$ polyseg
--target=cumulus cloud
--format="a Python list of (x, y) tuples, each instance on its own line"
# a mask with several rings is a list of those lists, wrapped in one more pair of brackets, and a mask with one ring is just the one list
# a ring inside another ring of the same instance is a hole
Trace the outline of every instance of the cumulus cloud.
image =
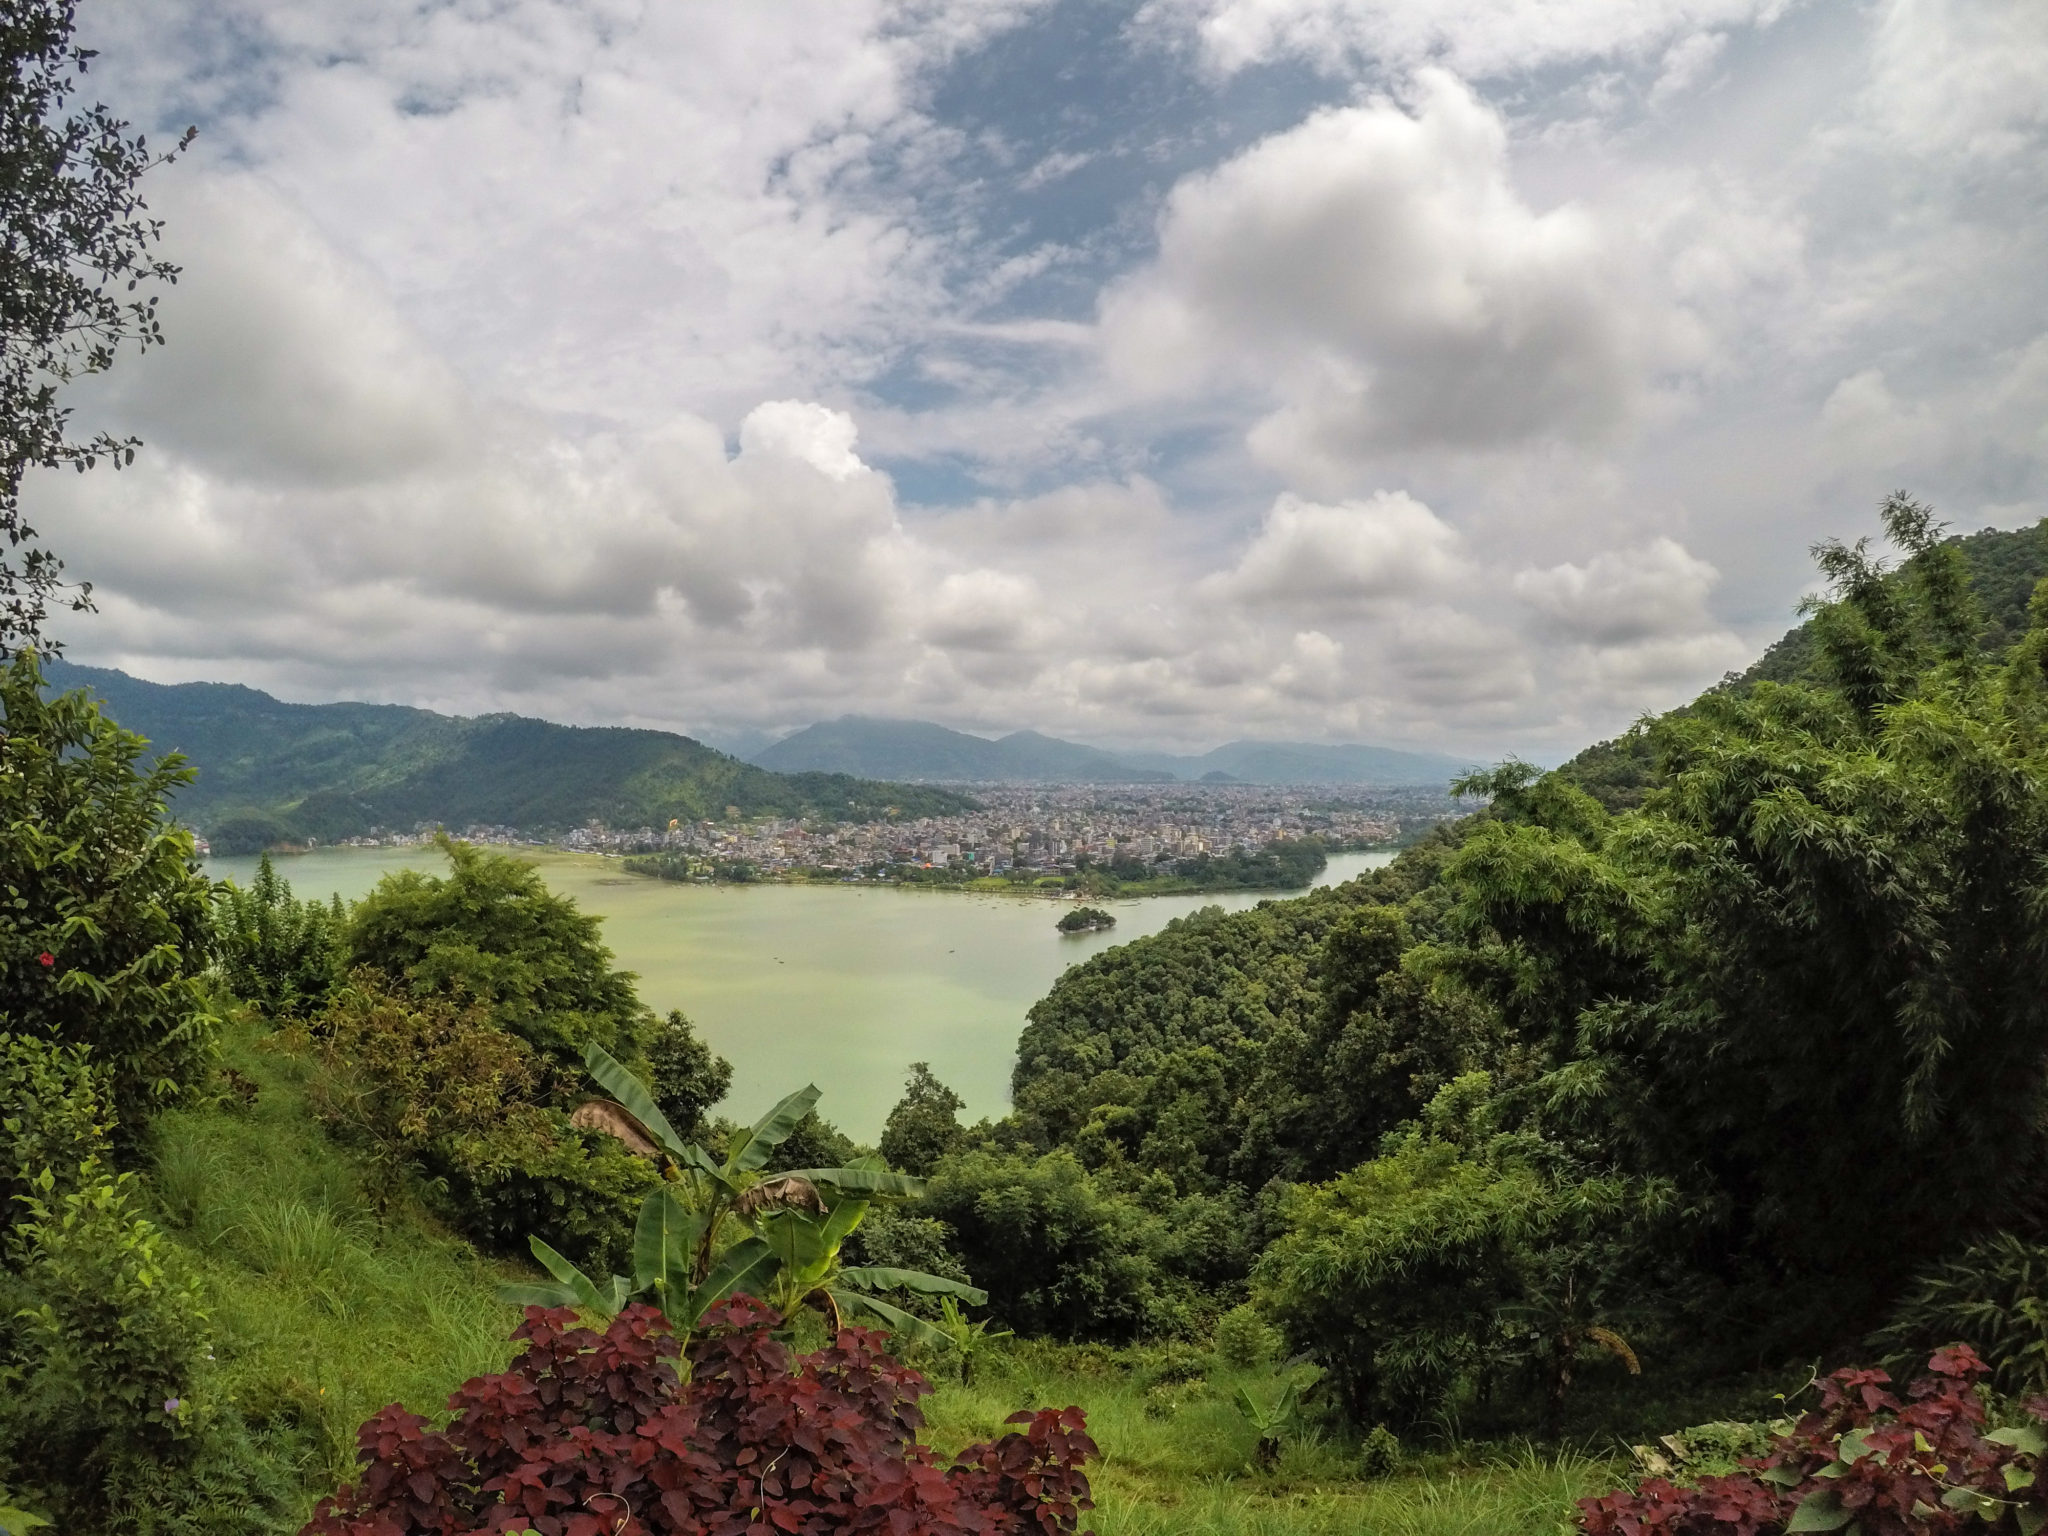
[(1697, 32), (1673, 44), (1664, 52), (1659, 72), (1649, 94), (1652, 104), (1662, 104), (1694, 88), (1707, 78), (1727, 46), (1727, 34), (1719, 32)]
[(2009, 161), (2040, 144), (2048, 129), (2048, 10), (2036, 5), (1983, 4), (1967, 0), (1892, 0), (1880, 9), (1874, 48), (1874, 69), (1865, 97), (1872, 121), (1897, 148), (1916, 157), (1960, 155), (1972, 160)]
[(1673, 683), (1740, 666), (1752, 655), (1742, 639), (1715, 619), (1707, 602), (1720, 573), (1670, 538), (1658, 538), (1639, 548), (1602, 551), (1583, 564), (1569, 562), (1516, 572), (1511, 587), (1535, 616), (1538, 627), (1571, 647), (1559, 669), (1618, 696), (1650, 703)]
[(1639, 550), (1601, 552), (1584, 565), (1569, 563), (1516, 573), (1513, 590), (1549, 623), (1574, 640), (1606, 645), (1623, 644), (1711, 627), (1706, 600), (1719, 574), (1670, 538), (1659, 538)]
[(1639, 303), (1615, 237), (1581, 206), (1534, 212), (1510, 184), (1504, 121), (1451, 74), (1428, 69), (1419, 76), (1412, 111), (1389, 99), (1324, 112), (1175, 187), (1161, 220), (1157, 262), (1107, 293), (1101, 322), (1110, 366), (1136, 388), (1167, 392), (1207, 378), (1252, 376), (1288, 401), (1251, 431), (1251, 445), (1267, 462), (1308, 472), (1392, 448), (1486, 449), (1542, 437), (1595, 442), (1625, 423), (1661, 344), (1659, 316)]
[(843, 482), (868, 469), (856, 454), (857, 429), (850, 415), (809, 402), (793, 400), (766, 401), (749, 412), (740, 425), (739, 441), (742, 454), (778, 456), (803, 462), (834, 481)]
[(1382, 492), (1369, 500), (1332, 506), (1310, 503), (1288, 492), (1277, 498), (1258, 533), (1231, 569), (1208, 580), (1206, 591), (1248, 607), (1276, 607), (1299, 611), (1353, 612), (1397, 598), (1414, 599), (1435, 592), (1458, 574), (1462, 565), (1459, 536), (1421, 503), (1402, 492)]
[(1814, 537), (1864, 532), (1876, 497), (1909, 483), (1966, 528), (2048, 512), (2048, 342), (2037, 310), (2048, 39), (2033, 9), (1980, 0), (1885, 0), (1870, 9), (1738, 0), (1154, 0), (1138, 30), (1113, 36), (1088, 8), (972, 0), (792, 0), (771, 10), (551, 0), (422, 7), (405, 0), (150, 0), (92, 14), (101, 87), (155, 127), (201, 120), (201, 150), (150, 188), (187, 276), (164, 307), (171, 344), (78, 397), (82, 424), (140, 431), (150, 446), (134, 470), (38, 481), (36, 515), (103, 609), (65, 634), (74, 654), (165, 678), (226, 676), (307, 698), (352, 696), (682, 727), (778, 728), (852, 708), (1149, 745), (1267, 734), (1565, 751), (1740, 665), (1785, 624)]
[(251, 177), (172, 180), (156, 210), (182, 232), (178, 245), (186, 276), (165, 302), (179, 344), (154, 355), (146, 369), (112, 372), (85, 410), (111, 409), (148, 434), (173, 438), (198, 463), (263, 480), (319, 485), (399, 477), (454, 450), (465, 426), (462, 387), (452, 369), (417, 337), (371, 274), (338, 253), (301, 213)]

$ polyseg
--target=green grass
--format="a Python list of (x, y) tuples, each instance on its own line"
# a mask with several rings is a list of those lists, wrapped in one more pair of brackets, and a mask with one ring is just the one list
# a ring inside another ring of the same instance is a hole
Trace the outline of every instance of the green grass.
[(1091, 1473), (1098, 1507), (1091, 1521), (1101, 1536), (1345, 1536), (1547, 1536), (1572, 1529), (1574, 1500), (1615, 1486), (1619, 1469), (1610, 1462), (1567, 1451), (1545, 1455), (1525, 1448), (1414, 1455), (1388, 1477), (1361, 1478), (1356, 1444), (1311, 1427), (1287, 1441), (1277, 1468), (1265, 1474), (1252, 1465), (1256, 1436), (1232, 1403), (1239, 1383), (1272, 1400), (1274, 1375), (1215, 1368), (1205, 1380), (1154, 1390), (1142, 1365), (1143, 1355), (1025, 1343), (989, 1359), (969, 1387), (944, 1379), (928, 1404), (928, 1438), (944, 1451), (1002, 1434), (1006, 1416), (1020, 1408), (1082, 1406), (1104, 1459)]
[[(160, 1220), (201, 1278), (217, 1335), (217, 1391), (232, 1396), (252, 1425), (258, 1446), (291, 1470), (303, 1500), (279, 1531), (296, 1531), (317, 1498), (354, 1475), (356, 1427), (391, 1401), (433, 1416), (460, 1383), (508, 1362), (517, 1311), (493, 1299), (516, 1266), (484, 1259), (427, 1214), (413, 1193), (381, 1183), (372, 1167), (320, 1131), (307, 1100), (308, 1061), (266, 1048), (260, 1027), (240, 1020), (225, 1032), (227, 1063), (258, 1084), (255, 1105), (176, 1112), (158, 1120), (149, 1183)], [(1231, 1401), (1241, 1381), (1270, 1399), (1272, 1374), (1212, 1369), (1209, 1379), (1152, 1390), (1156, 1353), (1023, 1342), (990, 1352), (971, 1387), (946, 1378), (929, 1402), (929, 1441), (944, 1451), (1003, 1434), (1007, 1415), (1023, 1407), (1083, 1405), (1105, 1460), (1091, 1471), (1099, 1506), (1090, 1522), (1101, 1536), (1493, 1536), (1545, 1536), (1570, 1529), (1573, 1499), (1615, 1483), (1612, 1464), (1572, 1454), (1420, 1455), (1386, 1478), (1360, 1479), (1355, 1444), (1311, 1430), (1290, 1441), (1273, 1473), (1253, 1468), (1254, 1435)]]
[(306, 1100), (307, 1062), (260, 1048), (261, 1031), (246, 1022), (230, 1024), (224, 1042), (228, 1063), (259, 1085), (254, 1107), (181, 1111), (161, 1117), (156, 1127), (150, 1184), (160, 1220), (201, 1279), (217, 1337), (215, 1390), (236, 1400), (264, 1449), (289, 1465), (305, 1492), (305, 1507), (355, 1472), (355, 1430), (364, 1419), (394, 1400), (429, 1415), (443, 1410), (449, 1393), (471, 1376), (498, 1370), (509, 1360), (517, 1310), (495, 1300), (495, 1288), (514, 1271), (480, 1258), (401, 1190), (386, 1197), (368, 1167), (321, 1133)]

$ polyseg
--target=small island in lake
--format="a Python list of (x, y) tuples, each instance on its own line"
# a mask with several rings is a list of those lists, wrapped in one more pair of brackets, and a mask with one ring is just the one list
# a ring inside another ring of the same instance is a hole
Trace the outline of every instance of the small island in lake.
[(1062, 934), (1078, 934), (1105, 930), (1115, 926), (1116, 918), (1103, 909), (1091, 906), (1081, 906), (1063, 915), (1055, 925)]

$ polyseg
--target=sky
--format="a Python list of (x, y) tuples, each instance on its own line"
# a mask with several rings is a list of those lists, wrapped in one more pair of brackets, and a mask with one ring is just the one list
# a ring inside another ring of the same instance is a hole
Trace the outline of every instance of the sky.
[(141, 434), (135, 466), (32, 481), (32, 517), (100, 605), (59, 628), (71, 657), (163, 681), (236, 680), (297, 700), (363, 699), (675, 729), (738, 748), (848, 711), (1182, 750), (1242, 737), (1369, 742), (1555, 760), (1748, 664), (1813, 590), (1812, 543), (1873, 532), (1883, 495), (1905, 487), (1963, 532), (2048, 516), (2048, 5), (2018, 0), (444, 0), (84, 0), (95, 92), (157, 138), (196, 123), (195, 148), (148, 183), (182, 279), (161, 306), (167, 343), (74, 393), (79, 425)]

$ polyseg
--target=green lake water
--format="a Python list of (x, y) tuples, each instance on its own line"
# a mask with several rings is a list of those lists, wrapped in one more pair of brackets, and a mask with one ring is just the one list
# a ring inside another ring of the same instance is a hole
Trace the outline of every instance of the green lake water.
[[(819, 1111), (850, 1134), (871, 1143), (900, 1093), (909, 1063), (922, 1060), (967, 1100), (967, 1120), (1007, 1110), (1010, 1073), (1026, 1012), (1068, 965), (1207, 905), (1246, 909), (1272, 893), (1147, 898), (1103, 903), (1119, 919), (1115, 930), (1069, 938), (1054, 931), (1065, 904), (1040, 899), (898, 889), (800, 885), (696, 886), (626, 875), (615, 859), (523, 849), (541, 866), (549, 885), (604, 919), (604, 937), (624, 967), (638, 974), (642, 999), (660, 1011), (680, 1007), (735, 1070), (724, 1112), (748, 1120), (806, 1080), (824, 1089)], [(445, 869), (434, 849), (332, 849), (277, 861), (299, 896), (358, 898), (390, 869)], [(1319, 885), (1339, 882), (1392, 861), (1391, 851), (1334, 855)], [(221, 857), (206, 864), (209, 875), (248, 883), (256, 861)]]

